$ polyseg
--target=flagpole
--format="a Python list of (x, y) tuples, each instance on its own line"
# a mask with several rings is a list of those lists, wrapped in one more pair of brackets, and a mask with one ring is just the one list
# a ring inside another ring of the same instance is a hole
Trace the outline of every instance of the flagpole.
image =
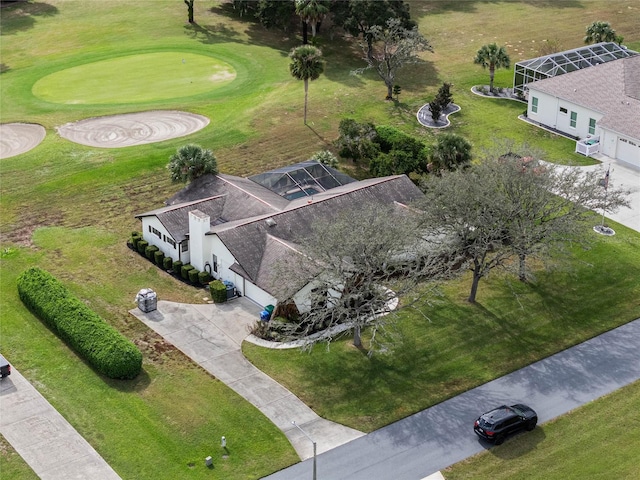
[(601, 227), (604, 228), (605, 217), (607, 198), (608, 192), (608, 188), (610, 169), (610, 165), (609, 163), (608, 169), (605, 176), (604, 181), (605, 194), (604, 201), (602, 216), (602, 218)]

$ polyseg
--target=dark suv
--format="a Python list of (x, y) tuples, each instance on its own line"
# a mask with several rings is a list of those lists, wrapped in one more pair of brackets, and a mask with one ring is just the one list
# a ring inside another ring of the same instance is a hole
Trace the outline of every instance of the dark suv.
[(11, 366), (7, 360), (0, 354), (0, 376), (1, 378), (5, 378), (6, 376), (10, 375), (11, 371)]
[(532, 430), (535, 428), (538, 418), (536, 412), (525, 404), (516, 404), (511, 406), (503, 405), (495, 409), (481, 415), (474, 423), (474, 430), (477, 435), (486, 440), (492, 441), (497, 445), (502, 444), (506, 436), (521, 429)]

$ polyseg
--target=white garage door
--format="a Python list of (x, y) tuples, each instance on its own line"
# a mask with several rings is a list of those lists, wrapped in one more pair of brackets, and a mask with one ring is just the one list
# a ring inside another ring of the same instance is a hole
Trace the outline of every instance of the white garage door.
[(634, 165), (640, 167), (640, 142), (634, 141), (624, 138), (620, 137), (618, 140), (617, 153), (617, 158), (626, 162)]

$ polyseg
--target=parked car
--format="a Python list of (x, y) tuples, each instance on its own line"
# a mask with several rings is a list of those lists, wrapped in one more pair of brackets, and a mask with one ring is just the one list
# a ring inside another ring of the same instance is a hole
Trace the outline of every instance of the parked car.
[(6, 376), (10, 375), (11, 371), (11, 366), (7, 360), (0, 353), (0, 376), (1, 378), (5, 378)]
[(509, 435), (522, 429), (533, 430), (537, 423), (538, 418), (536, 412), (525, 404), (516, 404), (511, 406), (503, 405), (481, 415), (474, 423), (474, 431), (480, 437), (486, 440), (494, 442), (496, 445), (500, 445), (505, 439)]

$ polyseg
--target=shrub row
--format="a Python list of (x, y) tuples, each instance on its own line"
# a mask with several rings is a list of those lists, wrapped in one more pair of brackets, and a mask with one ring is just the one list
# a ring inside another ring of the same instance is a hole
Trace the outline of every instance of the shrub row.
[(57, 279), (47, 272), (36, 267), (32, 267), (21, 274), (18, 279), (17, 285), (20, 298), (25, 305), (75, 351), (100, 373), (110, 378), (123, 379), (133, 379), (140, 373), (142, 366), (142, 354), (133, 343), (108, 324), (98, 315), (72, 294)]
[(132, 232), (130, 240), (128, 242), (133, 249), (166, 271), (171, 272), (194, 285), (205, 285), (212, 279), (208, 272), (200, 271), (196, 269), (190, 264), (185, 264), (180, 261), (173, 261), (171, 257), (165, 257), (164, 253), (155, 245), (151, 245), (143, 239), (141, 232)]

